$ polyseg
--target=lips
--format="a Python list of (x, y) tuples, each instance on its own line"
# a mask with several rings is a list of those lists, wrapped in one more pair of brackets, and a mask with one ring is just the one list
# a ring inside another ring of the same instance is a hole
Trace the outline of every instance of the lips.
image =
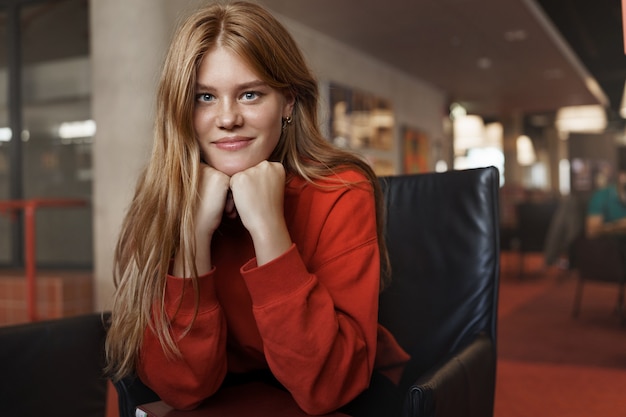
[(212, 142), (212, 145), (221, 150), (234, 151), (239, 150), (246, 147), (252, 143), (253, 138), (249, 137), (237, 136), (231, 137), (225, 137)]

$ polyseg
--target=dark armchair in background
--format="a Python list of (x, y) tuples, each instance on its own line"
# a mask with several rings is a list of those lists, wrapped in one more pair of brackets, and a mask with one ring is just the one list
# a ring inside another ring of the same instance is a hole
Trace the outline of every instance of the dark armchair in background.
[(0, 414), (4, 417), (100, 417), (105, 416), (107, 381), (103, 373), (104, 360), (105, 316), (95, 313), (87, 315), (8, 326), (0, 327)]
[(626, 283), (626, 237), (604, 236), (591, 239), (582, 234), (572, 243), (571, 254), (571, 267), (577, 271), (577, 284), (572, 314), (576, 318), (580, 313), (585, 282), (603, 282), (617, 284), (617, 298), (616, 311), (619, 317), (621, 327), (626, 325), (626, 316), (624, 312), (624, 303)]
[(587, 215), (588, 197), (581, 195), (571, 195), (563, 198), (552, 219), (547, 236), (544, 255), (546, 264), (551, 265), (556, 263), (559, 257), (566, 257), (568, 262), (568, 270), (575, 272), (577, 283), (572, 314), (576, 318), (580, 313), (582, 303), (584, 286), (588, 282), (615, 283), (618, 289), (616, 310), (622, 326), (626, 326), (626, 316), (624, 312), (624, 303), (626, 287), (626, 236), (614, 235), (605, 235), (592, 238), (586, 237), (585, 224)]

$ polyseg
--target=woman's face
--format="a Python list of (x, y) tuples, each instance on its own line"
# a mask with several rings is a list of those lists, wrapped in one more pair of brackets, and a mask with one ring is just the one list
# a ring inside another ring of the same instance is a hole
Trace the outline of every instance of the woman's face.
[(291, 115), (294, 100), (266, 84), (245, 62), (234, 53), (219, 46), (205, 54), (197, 73), (194, 119), (194, 128), (204, 162), (229, 176), (256, 165), (270, 157), (280, 138), (283, 118)]

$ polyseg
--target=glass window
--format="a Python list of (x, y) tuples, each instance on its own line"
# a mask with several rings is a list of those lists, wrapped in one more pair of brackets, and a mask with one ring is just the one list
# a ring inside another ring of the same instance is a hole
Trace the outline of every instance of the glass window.
[[(91, 118), (90, 97), (89, 23), (87, 0), (48, 1), (24, 7), (21, 12), (22, 50), (22, 81), (23, 131), (21, 135), (23, 154), (23, 196), (27, 199), (37, 198), (48, 199), (91, 199), (91, 153), (94, 128)], [(43, 207), (37, 210), (36, 223), (37, 261), (39, 265), (86, 266), (92, 265), (92, 226), (91, 211), (88, 207)]]
[[(0, 199), (82, 200), (88, 203), (91, 199), (92, 182), (91, 159), (92, 141), (96, 126), (91, 120), (90, 93), (89, 19), (88, 0), (43, 1), (26, 1), (19, 9), (19, 35), (15, 36), (7, 32), (12, 26), (6, 22), (11, 16), (0, 19)], [(90, 205), (82, 207), (59, 207), (43, 206), (36, 211), (36, 253), (38, 266), (51, 267), (92, 267), (92, 219)], [(17, 254), (21, 249), (20, 235), (23, 225), (18, 225), (15, 217), (0, 213), (0, 265), (15, 265), (21, 262)], [(13, 106), (8, 101), (8, 60), (16, 58), (7, 55), (4, 47), (8, 39), (17, 39), (19, 44), (21, 89), (20, 94), (21, 106)], [(6, 136), (11, 114), (21, 114), (21, 132)], [(13, 145), (14, 141), (19, 141), (19, 152)]]

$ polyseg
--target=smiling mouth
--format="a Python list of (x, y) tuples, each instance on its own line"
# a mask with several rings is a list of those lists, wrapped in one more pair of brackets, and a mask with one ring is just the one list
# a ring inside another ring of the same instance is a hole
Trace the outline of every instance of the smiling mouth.
[(232, 151), (238, 150), (246, 147), (252, 143), (252, 138), (244, 137), (235, 137), (231, 138), (226, 138), (213, 142), (213, 145), (219, 149), (225, 150)]

